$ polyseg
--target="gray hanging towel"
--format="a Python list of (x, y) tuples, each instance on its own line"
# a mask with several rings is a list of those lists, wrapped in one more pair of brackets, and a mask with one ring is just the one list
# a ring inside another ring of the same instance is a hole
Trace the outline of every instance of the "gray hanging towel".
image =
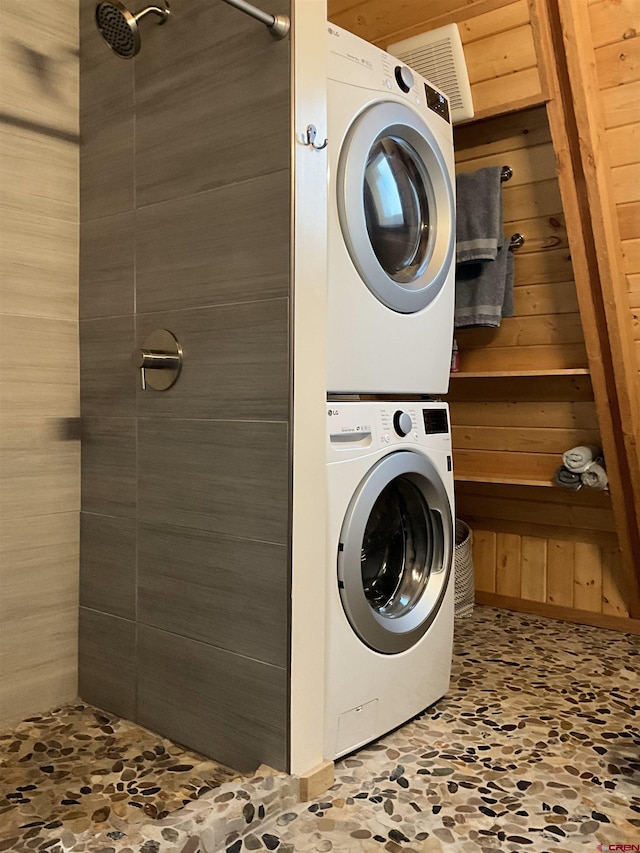
[(455, 328), (474, 326), (498, 327), (503, 316), (513, 316), (513, 253), (509, 250), (507, 241), (502, 240), (495, 260), (461, 264), (456, 267), (455, 296)]
[(502, 308), (502, 317), (513, 317), (515, 313), (514, 302), (514, 278), (515, 270), (514, 251), (510, 247), (510, 240), (505, 247), (507, 251), (506, 264), (506, 271), (505, 284)]
[(482, 168), (474, 172), (459, 174), (456, 178), (456, 259), (458, 264), (486, 260), (495, 260), (502, 240), (503, 221), (501, 179), (502, 166)]
[(503, 235), (503, 222), (501, 166), (494, 166), (457, 176), (457, 223), (455, 319), (455, 327), (460, 328), (472, 326), (499, 327), (502, 317), (513, 316), (513, 256)]

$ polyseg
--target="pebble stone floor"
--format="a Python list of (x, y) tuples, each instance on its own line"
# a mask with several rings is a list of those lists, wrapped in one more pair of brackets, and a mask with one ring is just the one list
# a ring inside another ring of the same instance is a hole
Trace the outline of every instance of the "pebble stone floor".
[[(81, 848), (102, 853), (239, 853), (268, 850), (309, 852), (384, 851), (391, 853), (522, 853), (588, 853), (626, 844), (640, 850), (640, 733), (638, 729), (640, 637), (482, 607), (470, 618), (457, 622), (451, 689), (445, 698), (416, 719), (336, 765), (336, 784), (316, 802), (291, 805), (259, 822), (251, 802), (252, 784), (244, 779), (223, 784), (218, 799), (240, 797), (246, 801), (241, 816), (220, 839), (205, 831), (215, 790), (164, 819), (124, 828), (120, 837), (106, 843), (103, 835)], [(30, 848), (54, 853), (79, 848), (47, 842)], [(14, 733), (0, 742), (0, 755), (14, 742)], [(9, 848), (0, 841), (0, 850), (23, 851), (19, 844)], [(10, 806), (0, 806), (0, 828)], [(189, 812), (189, 821), (177, 821), (181, 812)]]
[(63, 832), (70, 842), (77, 836), (96, 835), (103, 829), (115, 830), (137, 826), (150, 819), (161, 819), (208, 792), (241, 777), (236, 771), (189, 751), (130, 722), (84, 704), (73, 704), (25, 720), (9, 733), (0, 736), (0, 851), (27, 851), (52, 849)]

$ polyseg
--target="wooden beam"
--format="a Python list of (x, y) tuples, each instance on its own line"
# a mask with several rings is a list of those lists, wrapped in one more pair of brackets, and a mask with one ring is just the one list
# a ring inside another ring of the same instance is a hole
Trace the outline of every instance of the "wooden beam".
[(632, 616), (640, 615), (640, 533), (637, 513), (640, 506), (640, 458), (638, 447), (640, 432), (640, 413), (636, 396), (637, 370), (633, 348), (633, 338), (623, 273), (620, 240), (610, 182), (610, 169), (603, 140), (604, 124), (600, 92), (597, 85), (594, 54), (584, 4), (578, 0), (530, 0), (532, 22), (539, 46), (542, 68), (551, 97), (547, 109), (557, 159), (559, 180), (592, 381), (611, 489), (613, 510), (622, 553), (624, 572), (632, 580), (629, 605)]
[(612, 615), (596, 613), (529, 600), (504, 596), (493, 593), (476, 590), (475, 599), (477, 604), (503, 609), (534, 614), (539, 616), (577, 623), (640, 636), (640, 620)]

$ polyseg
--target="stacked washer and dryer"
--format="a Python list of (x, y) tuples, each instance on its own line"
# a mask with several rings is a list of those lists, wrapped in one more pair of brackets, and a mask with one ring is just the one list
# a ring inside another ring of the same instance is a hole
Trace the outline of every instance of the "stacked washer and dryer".
[(448, 405), (429, 401), (448, 390), (453, 329), (455, 222), (453, 139), (447, 97), (393, 57), (348, 32), (328, 24), (328, 80), (329, 200), (327, 427), (328, 549), (327, 666), (325, 717), (325, 756), (339, 757), (397, 727), (442, 697), (449, 686), (453, 627), (453, 477)]

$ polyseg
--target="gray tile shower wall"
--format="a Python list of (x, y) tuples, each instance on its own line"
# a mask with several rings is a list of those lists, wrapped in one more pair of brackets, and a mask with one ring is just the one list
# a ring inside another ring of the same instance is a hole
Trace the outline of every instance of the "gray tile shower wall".
[(137, 342), (140, 347), (146, 336), (156, 328), (170, 328), (178, 339), (185, 342), (185, 368), (171, 392), (150, 394), (138, 388), (138, 415), (148, 417), (171, 417), (195, 419), (286, 421), (288, 409), (288, 298), (279, 298), (186, 310), (136, 315)]
[(111, 709), (120, 716), (132, 719), (136, 713), (136, 622), (81, 607), (79, 618), (79, 691), (81, 696), (92, 695), (99, 707)]
[(94, 219), (130, 210), (134, 204), (134, 115), (129, 108), (105, 115), (101, 114), (91, 120), (81, 115), (81, 128), (80, 171), (81, 175), (80, 196), (81, 218)]
[[(136, 66), (136, 189), (140, 205), (147, 205), (249, 180), (289, 168), (289, 39), (276, 43), (266, 29), (232, 9), (219, 9), (216, 3), (206, 4), (200, 1), (189, 3), (188, 12), (177, 9), (175, 17), (161, 39), (149, 37), (145, 43), (145, 60)], [(167, 133), (167, 114), (172, 116), (171, 134)], [(257, 3), (267, 11), (271, 9), (269, 3)]]
[(132, 518), (136, 518), (136, 418), (105, 417), (100, 419), (82, 416), (81, 437), (82, 454), (81, 467), (81, 511), (101, 515)]
[[(137, 211), (136, 236), (137, 277), (136, 282), (137, 311), (145, 312), (196, 307), (289, 296), (289, 241), (282, 229), (288, 227), (289, 207), (288, 169), (184, 198), (174, 199)], [(268, 198), (268, 208), (258, 202)]]
[[(287, 621), (273, 619), (271, 614), (280, 611), (283, 598), (287, 596), (287, 548), (283, 545), (237, 538), (178, 526), (141, 524), (138, 533), (138, 616), (143, 623), (283, 668), (287, 667)], [(246, 577), (247, 565), (251, 566), (251, 595), (247, 596)]]
[(134, 311), (135, 239), (135, 211), (131, 210), (124, 213), (81, 222), (80, 239), (80, 320), (119, 315), (132, 315)]
[[(288, 468), (287, 425), (282, 423), (138, 418), (138, 519), (148, 523), (175, 524), (255, 540), (286, 544), (288, 523)], [(247, 595), (253, 594), (247, 577)]]
[(136, 617), (135, 601), (136, 569), (136, 520), (124, 518), (117, 518), (83, 512), (81, 518), (80, 547), (83, 569), (80, 579), (80, 606), (132, 620)]
[[(165, 730), (168, 737), (205, 754), (215, 754), (220, 762), (243, 772), (249, 772), (261, 763), (280, 768), (286, 764), (286, 726), (287, 708), (281, 699), (287, 688), (286, 670), (212, 646), (140, 624), (138, 634), (138, 714), (140, 724), (154, 731)], [(255, 702), (259, 702), (259, 713), (255, 712)]]
[[(82, 464), (80, 691), (84, 699), (133, 719), (238, 768), (247, 770), (263, 762), (286, 769), (289, 593), (288, 538), (289, 517), (290, 79), (289, 40), (275, 42), (265, 28), (223, 3), (200, 0), (175, 5), (166, 26), (142, 25), (142, 51), (129, 62), (109, 52), (93, 23), (95, 3), (81, 0), (81, 231), (80, 269)], [(130, 357), (149, 332), (163, 327), (174, 331), (184, 349), (183, 374), (168, 392), (143, 391)]]
[[(131, 358), (135, 341), (133, 314), (80, 321), (80, 357), (81, 403), (83, 417), (134, 417), (136, 413), (136, 386), (131, 382), (132, 370)], [(108, 356), (108, 365), (104, 362)]]

